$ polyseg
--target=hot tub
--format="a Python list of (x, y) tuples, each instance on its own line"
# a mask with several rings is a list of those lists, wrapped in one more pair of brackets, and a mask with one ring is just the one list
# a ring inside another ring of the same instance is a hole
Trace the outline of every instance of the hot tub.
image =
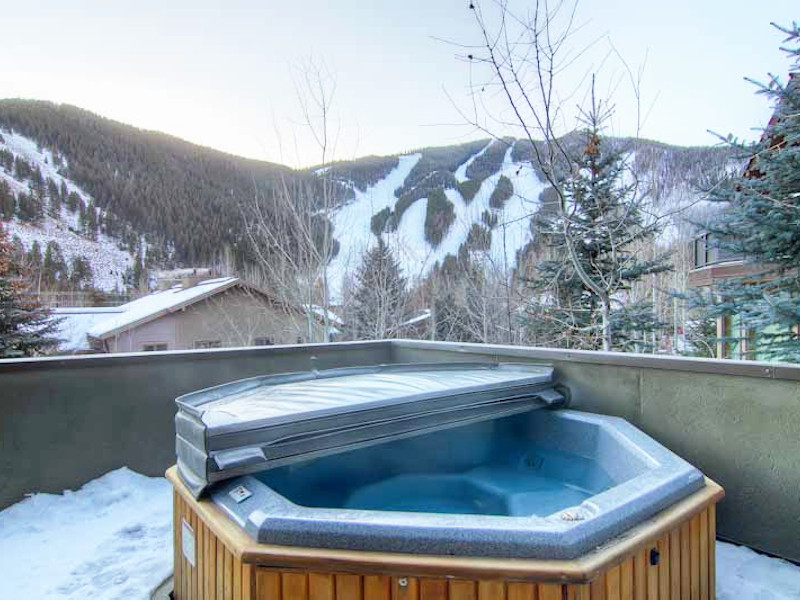
[[(681, 549), (688, 561), (686, 585), (709, 591), (709, 566), (713, 577), (713, 505), (722, 492), (697, 469), (622, 419), (563, 409), (569, 392), (557, 385), (553, 371), (547, 366), (463, 364), (391, 367), (299, 374), (238, 382), (179, 399), (178, 450), (181, 479), (171, 476), (184, 499), (175, 496), (178, 515), (187, 508), (208, 540), (214, 521), (236, 529), (238, 543), (250, 547), (252, 556), (269, 557), (268, 564), (298, 565), (291, 559), (298, 553), (334, 563), (349, 551), (366, 558), (356, 570), (364, 570), (377, 555), (387, 574), (403, 564), (440, 565), (445, 556), (455, 563), (441, 575), (451, 578), (469, 563), (493, 561), (507, 570), (510, 561), (532, 565), (526, 578), (543, 584), (555, 575), (542, 576), (542, 564), (561, 573), (561, 581), (589, 581), (608, 574), (597, 566), (614, 558), (620, 579), (636, 584), (636, 560), (648, 586), (646, 572), (664, 560), (664, 586), (681, 585)], [(191, 519), (179, 534), (182, 540), (195, 535)], [(691, 549), (696, 547), (697, 575), (692, 579)], [(206, 507), (210, 516), (205, 521), (195, 507)], [(279, 411), (275, 398), (290, 399)], [(670, 552), (677, 563), (669, 573)], [(680, 533), (686, 525), (686, 549)]]

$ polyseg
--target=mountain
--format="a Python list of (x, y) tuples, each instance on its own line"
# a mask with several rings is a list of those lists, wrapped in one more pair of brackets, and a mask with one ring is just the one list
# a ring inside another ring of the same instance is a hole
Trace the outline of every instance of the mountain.
[[(334, 234), (339, 243), (339, 250), (332, 262), (329, 275), (334, 298), (341, 296), (343, 283), (381, 233), (399, 260), (405, 276), (412, 282), (422, 280), (437, 263), (441, 264), (448, 255), (456, 256), (465, 251), (478, 252), (491, 266), (505, 272), (515, 268), (518, 254), (535, 239), (535, 215), (547, 209), (550, 189), (541, 173), (532, 165), (530, 144), (519, 139), (480, 140), (455, 146), (430, 148), (394, 157), (374, 157), (334, 165), (325, 173), (353, 192), (332, 217)], [(642, 190), (647, 190), (652, 212), (663, 216), (665, 226), (659, 242), (665, 246), (689, 235), (693, 228), (691, 221), (704, 204), (699, 190), (731, 168), (735, 163), (728, 149), (719, 147), (676, 147), (652, 141), (617, 138), (611, 142), (626, 151)]]
[(104, 118), (72, 106), (25, 100), (1, 100), (0, 105), (0, 131), (23, 136), (52, 153), (56, 170), (93, 198), (98, 208), (114, 216), (113, 235), (145, 234), (152, 246), (162, 250), (177, 262), (191, 264), (208, 261), (223, 247), (237, 248), (240, 244), (241, 216), (239, 204), (251, 199), (281, 177), (292, 174), (292, 169), (271, 163), (245, 159), (195, 145), (161, 133), (145, 131)]
[[(515, 266), (517, 254), (536, 238), (534, 215), (548, 207), (548, 187), (529, 160), (532, 148), (529, 143), (511, 139), (481, 140), (450, 146), (425, 148), (400, 155), (362, 158), (299, 171), (280, 165), (237, 157), (106, 119), (75, 107), (28, 100), (1, 100), (0, 105), (0, 181), (6, 181), (13, 198), (3, 217), (26, 246), (57, 236), (71, 256), (91, 257), (97, 286), (107, 289), (121, 284), (121, 274), (144, 258), (150, 266), (195, 266), (215, 262), (227, 248), (240, 266), (250, 259), (243, 233), (245, 209), (258, 197), (267, 211), (286, 210), (269, 199), (276, 183), (298, 182), (314, 191), (329, 183), (334, 185), (335, 209), (318, 217), (328, 220), (338, 249), (328, 273), (334, 298), (341, 297), (344, 283), (380, 233), (394, 251), (409, 281), (418, 281), (447, 256), (466, 251), (480, 251), (488, 263), (506, 271)], [(671, 146), (647, 140), (613, 139), (628, 152), (637, 176), (649, 191), (654, 211), (665, 214), (699, 203), (696, 188), (731, 167), (732, 159), (727, 148)], [(684, 217), (670, 217), (663, 244), (683, 236), (688, 229)]]

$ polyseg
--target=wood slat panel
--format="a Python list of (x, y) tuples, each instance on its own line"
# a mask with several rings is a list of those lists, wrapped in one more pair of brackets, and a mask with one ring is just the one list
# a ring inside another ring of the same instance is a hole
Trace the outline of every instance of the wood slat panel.
[[(556, 584), (539, 584), (538, 586), (539, 600), (563, 600), (563, 586)], [(593, 595), (591, 600), (594, 600)]]
[(709, 560), (708, 545), (709, 541), (708, 528), (708, 516), (707, 511), (702, 511), (699, 516), (699, 572), (700, 600), (709, 600), (709, 587), (708, 570)]
[(605, 592), (607, 600), (621, 600), (621, 569), (619, 565), (609, 570), (605, 575)]
[(199, 518), (194, 511), (190, 511), (189, 516), (191, 526), (195, 536), (195, 554), (194, 558), (195, 564), (194, 566), (187, 562), (190, 576), (190, 594), (192, 600), (197, 599), (198, 580), (197, 557), (197, 527)]
[(281, 596), (281, 578), (278, 572), (263, 568), (256, 568), (256, 596), (257, 600), (280, 600)]
[(451, 580), (449, 583), (449, 600), (476, 600), (477, 596), (475, 582), (466, 580)]
[(596, 578), (590, 583), (590, 596), (592, 600), (605, 600), (606, 596), (606, 579), (604, 575), (601, 575)]
[(634, 596), (635, 600), (645, 600), (647, 595), (647, 573), (646, 564), (647, 566), (646, 548), (643, 548), (636, 552), (634, 559)]
[(498, 580), (483, 580), (478, 582), (478, 600), (505, 600), (506, 594), (505, 582)]
[(680, 538), (681, 556), (680, 560), (681, 580), (681, 592), (680, 596), (682, 600), (689, 600), (691, 593), (691, 586), (690, 547), (690, 531), (689, 522), (684, 522), (680, 529)]
[[(420, 579), (420, 600), (448, 600), (448, 588), (447, 581), (443, 579), (426, 579)], [(370, 597), (364, 600), (374, 600)]]
[(206, 538), (210, 533), (202, 519), (198, 517), (197, 521), (196, 540), (197, 574), (198, 583), (197, 600), (208, 600), (205, 592), (206, 586), (205, 577), (206, 563), (208, 559), (205, 550)]
[(225, 551), (223, 543), (219, 540), (216, 541), (216, 576), (215, 574), (216, 581), (216, 600), (224, 600), (224, 561)]
[(321, 573), (313, 572), (308, 574), (308, 583), (309, 597), (314, 600), (335, 600), (336, 596), (335, 587), (334, 575), (329, 573)]
[(681, 556), (680, 533), (679, 529), (675, 529), (669, 533), (670, 559), (670, 600), (681, 600)]
[[(181, 578), (182, 598), (188, 598), (191, 591), (188, 585), (189, 577), (186, 559), (181, 550)], [(187, 509), (184, 502), (180, 516), (181, 534), (181, 539), (179, 543), (182, 543), (182, 536), (183, 530), (182, 528), (183, 522), (189, 520)]]
[(383, 575), (368, 575), (364, 577), (363, 587), (364, 589), (364, 595), (366, 600), (390, 600), (391, 596), (391, 577)]
[(564, 587), (567, 589), (565, 595), (567, 600), (591, 600), (591, 586), (588, 584), (570, 584)]
[(665, 536), (657, 542), (657, 549), (659, 553), (659, 563), (658, 567), (659, 579), (659, 596), (660, 600), (669, 600), (670, 596), (670, 580), (671, 558), (669, 541), (669, 537)]
[[(391, 584), (392, 596), (392, 600), (418, 600), (419, 596), (419, 582), (417, 578), (413, 577), (392, 577)], [(405, 585), (401, 584), (405, 581)]]
[(207, 600), (216, 600), (215, 586), (216, 560), (216, 538), (213, 534), (210, 529), (206, 529), (205, 544), (205, 549), (204, 556), (206, 557), (204, 569), (205, 583), (205, 593)]
[(224, 550), (224, 572), (223, 595), (224, 600), (232, 600), (233, 596), (233, 557), (230, 551), (226, 547)]
[[(362, 585), (361, 576), (357, 575), (336, 574), (335, 579), (335, 588), (337, 600), (361, 600), (362, 596)], [(312, 595), (310, 600), (322, 600)]]
[(241, 600), (252, 600), (254, 597), (254, 591), (255, 587), (254, 582), (254, 575), (255, 569), (252, 565), (239, 563), (241, 564), (242, 580), (242, 585)]
[(537, 586), (531, 583), (513, 582), (509, 582), (507, 585), (507, 600), (537, 600)]
[(689, 523), (690, 563), (690, 600), (700, 600), (700, 562), (699, 539), (699, 516), (694, 516)]
[(655, 548), (657, 551), (657, 546), (653, 545), (649, 545), (645, 550), (646, 580), (646, 586), (647, 590), (646, 595), (647, 600), (659, 600), (659, 569), (658, 565), (652, 565), (650, 559), (651, 550)]
[(620, 596), (621, 600), (633, 600), (634, 596), (634, 577), (633, 573), (634, 569), (634, 558), (629, 558), (620, 565)]
[(242, 564), (240, 559), (236, 557), (233, 557), (233, 585), (232, 587), (233, 591), (232, 595), (235, 600), (241, 600), (242, 596), (242, 582), (241, 578), (242, 574)]
[(281, 576), (281, 584), (282, 600), (308, 600), (308, 582), (307, 575), (303, 573), (285, 572)]
[(708, 515), (709, 531), (708, 535), (709, 539), (709, 596), (710, 600), (716, 600), (716, 562), (715, 558), (716, 552), (716, 505), (710, 504), (707, 510)]

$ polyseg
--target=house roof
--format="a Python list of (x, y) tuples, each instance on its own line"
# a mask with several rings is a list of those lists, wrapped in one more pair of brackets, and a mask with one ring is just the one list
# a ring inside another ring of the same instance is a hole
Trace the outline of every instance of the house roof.
[(91, 307), (69, 308), (53, 308), (53, 316), (58, 320), (56, 337), (60, 339), (59, 350), (72, 352), (91, 349), (87, 336), (87, 332), (96, 325), (123, 312), (121, 307)]
[(165, 315), (179, 310), (242, 283), (237, 277), (226, 277), (203, 281), (191, 287), (185, 288), (178, 286), (148, 295), (118, 307), (118, 313), (96, 323), (86, 333), (90, 338), (107, 339), (126, 330), (143, 324)]

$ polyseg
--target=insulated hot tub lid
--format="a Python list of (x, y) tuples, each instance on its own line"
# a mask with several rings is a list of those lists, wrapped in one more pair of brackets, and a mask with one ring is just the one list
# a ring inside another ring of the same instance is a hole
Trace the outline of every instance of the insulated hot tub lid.
[(250, 378), (184, 395), (177, 399), (176, 444), (179, 471), (184, 481), (197, 498), (212, 483), (292, 462), (465, 424), (523, 412), (539, 407), (562, 406), (566, 399), (555, 387), (553, 368), (547, 366), (506, 363), (433, 363), (334, 369)]

